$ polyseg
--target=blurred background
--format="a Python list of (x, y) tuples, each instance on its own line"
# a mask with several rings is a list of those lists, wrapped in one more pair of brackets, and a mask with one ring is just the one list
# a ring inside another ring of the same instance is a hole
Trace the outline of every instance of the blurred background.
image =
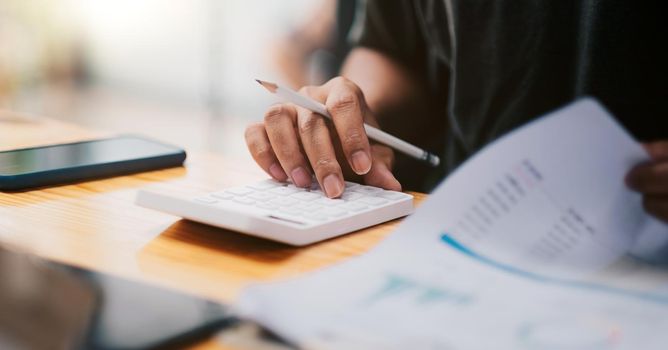
[[(262, 118), (263, 112), (274, 100), (254, 82), (254, 78), (280, 81), (294, 87), (309, 83), (321, 83), (335, 73), (345, 53), (362, 5), (356, 1), (314, 0), (54, 0), (1, 0), (0, 5), (0, 109), (54, 118), (112, 132), (140, 133), (196, 150), (214, 151), (234, 155), (246, 154), (242, 132), (248, 123)], [(0, 127), (13, 121), (0, 120)]]

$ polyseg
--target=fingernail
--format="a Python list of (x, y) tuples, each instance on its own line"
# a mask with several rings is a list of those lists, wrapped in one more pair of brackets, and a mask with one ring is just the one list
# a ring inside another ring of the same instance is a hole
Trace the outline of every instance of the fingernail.
[(281, 181), (285, 181), (287, 178), (287, 176), (283, 169), (276, 162), (269, 167), (269, 172), (272, 177), (277, 180)]
[(334, 174), (329, 174), (331, 175), (326, 176), (323, 182), (324, 189), (328, 197), (336, 197), (340, 195), (343, 190), (343, 185), (338, 176)]
[(352, 164), (355, 172), (359, 175), (363, 175), (369, 172), (372, 164), (370, 159), (366, 152), (362, 151), (358, 151), (352, 154)]
[(291, 172), (291, 176), (292, 180), (297, 187), (309, 187), (311, 183), (311, 177), (309, 173), (302, 167), (297, 167)]

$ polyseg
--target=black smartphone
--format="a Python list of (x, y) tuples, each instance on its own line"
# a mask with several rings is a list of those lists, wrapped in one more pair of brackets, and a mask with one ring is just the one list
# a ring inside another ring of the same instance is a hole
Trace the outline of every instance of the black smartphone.
[(137, 136), (127, 135), (110, 138), (79, 142), (19, 149), (0, 152), (0, 190), (21, 190), (44, 186), (61, 184), (159, 169), (182, 165), (186, 157), (185, 151), (177, 147)]
[(0, 247), (0, 344), (11, 349), (62, 349), (113, 350), (179, 348), (204, 338), (212, 333), (236, 322), (224, 305), (194, 296), (46, 260)]

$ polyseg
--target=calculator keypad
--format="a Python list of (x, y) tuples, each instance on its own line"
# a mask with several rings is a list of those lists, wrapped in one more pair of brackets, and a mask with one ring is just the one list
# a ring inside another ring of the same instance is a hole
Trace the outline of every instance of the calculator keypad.
[(272, 180), (266, 180), (256, 183), (232, 188), (195, 198), (195, 202), (211, 205), (216, 205), (220, 203), (251, 207), (284, 217), (317, 223), (334, 220), (353, 215), (384, 206), (411, 196), (400, 192), (390, 191), (375, 187), (346, 182), (346, 189), (340, 198), (327, 198), (315, 180), (310, 188), (300, 188), (288, 183), (282, 183)]

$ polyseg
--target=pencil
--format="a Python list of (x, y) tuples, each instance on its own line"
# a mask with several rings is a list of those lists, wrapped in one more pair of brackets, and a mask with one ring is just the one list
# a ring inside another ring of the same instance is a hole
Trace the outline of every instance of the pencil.
[[(440, 161), (439, 157), (420, 148), (379, 129), (364, 123), (364, 128), (366, 133), (369, 138), (392, 148), (416, 159), (424, 161), (435, 167), (439, 165)], [(324, 116), (330, 119), (332, 119), (325, 105), (295, 91), (281, 86), (277, 84), (256, 79), (257, 82), (270, 92), (278, 96), (287, 102), (290, 102)]]

